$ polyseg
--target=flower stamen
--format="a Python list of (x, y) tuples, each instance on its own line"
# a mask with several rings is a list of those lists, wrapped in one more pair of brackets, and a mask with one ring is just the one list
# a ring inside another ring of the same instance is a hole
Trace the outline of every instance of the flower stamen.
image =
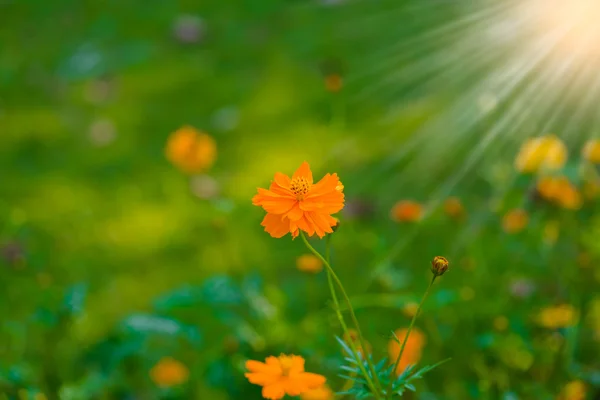
[(304, 196), (308, 193), (311, 187), (311, 184), (307, 178), (303, 177), (297, 177), (291, 180), (290, 189), (295, 196), (296, 196), (297, 200), (304, 200)]
[(281, 354), (278, 358), (279, 358), (279, 360), (282, 372), (282, 375), (287, 376), (288, 376), (291, 369), (293, 365), (293, 359), (292, 357)]

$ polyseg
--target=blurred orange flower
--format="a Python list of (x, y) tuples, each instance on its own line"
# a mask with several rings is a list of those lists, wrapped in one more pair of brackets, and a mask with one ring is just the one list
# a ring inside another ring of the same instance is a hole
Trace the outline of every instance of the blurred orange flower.
[(566, 162), (567, 158), (567, 149), (563, 142), (555, 135), (547, 135), (545, 136), (528, 139), (521, 147), (515, 161), (515, 166), (517, 170), (523, 173), (532, 173), (537, 172), (541, 169), (556, 170), (562, 168)]
[(305, 254), (297, 257), (296, 263), (297, 269), (303, 272), (312, 273), (316, 273), (320, 272), (323, 268), (323, 262), (319, 258), (312, 254)]
[[(347, 343), (353, 343), (356, 349), (361, 356), (364, 357), (366, 356), (364, 351), (360, 343), (359, 336), (357, 331), (353, 329), (348, 329), (348, 333), (344, 334), (343, 341)], [(369, 342), (365, 340), (366, 353), (369, 354), (372, 352), (372, 347)]]
[(404, 200), (396, 203), (393, 207), (391, 211), (391, 217), (393, 221), (400, 222), (413, 222), (417, 221), (421, 219), (423, 214), (423, 206), (419, 203), (409, 200)]
[(185, 126), (172, 133), (168, 140), (166, 148), (166, 158), (185, 173), (197, 173), (205, 170), (211, 167), (215, 163), (217, 151), (215, 140), (209, 135), (190, 126)]
[(509, 211), (504, 215), (502, 223), (504, 231), (510, 234), (514, 234), (519, 232), (523, 230), (527, 225), (529, 221), (529, 215), (525, 210), (521, 209), (514, 209)]
[(577, 312), (575, 308), (568, 304), (564, 304), (560, 305), (548, 307), (541, 310), (537, 317), (537, 322), (542, 326), (549, 329), (555, 329), (564, 328), (573, 325), (577, 320)]
[(578, 190), (566, 177), (562, 176), (555, 177), (551, 176), (546, 176), (538, 180), (536, 187), (541, 196), (550, 201), (552, 201), (564, 208), (575, 210), (580, 208), (582, 204), (582, 196)]
[(336, 397), (333, 392), (326, 384), (316, 389), (313, 389), (299, 396), (301, 400), (332, 400)]
[(593, 139), (586, 142), (582, 150), (582, 155), (584, 159), (592, 163), (596, 164), (600, 164), (600, 140)]
[(581, 208), (583, 202), (581, 194), (574, 186), (568, 186), (561, 192), (557, 200), (558, 204), (564, 208), (572, 210), (577, 210)]
[(456, 197), (451, 197), (446, 199), (443, 206), (445, 214), (452, 218), (457, 219), (464, 217), (465, 211), (461, 201)]
[(563, 389), (558, 397), (558, 400), (585, 400), (586, 398), (587, 390), (586, 386), (584, 382), (580, 380), (574, 380), (576, 381), (569, 382)]
[[(413, 328), (407, 342), (401, 359), (396, 370), (396, 374), (399, 375), (405, 370), (407, 366), (415, 364), (421, 359), (422, 349), (426, 342), (425, 336), (418, 328)], [(388, 352), (391, 363), (394, 363), (400, 352), (401, 344), (399, 344), (393, 339), (391, 339), (388, 344)], [(408, 330), (406, 328), (402, 328), (395, 331), (397, 337), (402, 344)]]
[(305, 372), (304, 368), (305, 360), (301, 356), (281, 354), (279, 357), (270, 356), (266, 358), (265, 363), (257, 361), (251, 360), (246, 361), (246, 369), (250, 372), (244, 373), (249, 382), (263, 387), (262, 394), (265, 399), (276, 400), (283, 398), (286, 394), (290, 396), (298, 396), (323, 386), (326, 381), (325, 377), (317, 374)]
[(337, 74), (331, 74), (325, 77), (325, 86), (327, 91), (335, 93), (338, 92), (342, 89), (343, 85), (343, 81), (341, 76)]
[(189, 372), (186, 366), (177, 360), (170, 357), (164, 357), (151, 369), (150, 376), (155, 384), (160, 387), (170, 387), (179, 385), (187, 381), (189, 376)]
[(332, 227), (338, 224), (338, 220), (330, 215), (342, 210), (344, 203), (343, 185), (336, 174), (327, 174), (318, 182), (313, 185), (313, 176), (308, 163), (304, 161), (291, 178), (282, 173), (276, 173), (269, 190), (260, 188), (252, 200), (254, 205), (262, 207), (267, 213), (261, 224), (272, 237), (280, 238), (290, 232), (295, 239), (301, 230), (312, 236), (316, 233), (321, 239), (327, 233), (333, 233)]

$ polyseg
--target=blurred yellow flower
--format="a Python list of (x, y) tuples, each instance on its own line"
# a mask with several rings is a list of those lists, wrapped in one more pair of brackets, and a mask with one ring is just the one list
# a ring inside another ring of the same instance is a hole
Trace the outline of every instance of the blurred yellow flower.
[(335, 93), (340, 91), (342, 89), (343, 85), (343, 81), (341, 76), (337, 74), (331, 74), (325, 77), (325, 87), (327, 91)]
[(303, 272), (315, 274), (319, 272), (323, 269), (323, 262), (319, 258), (312, 254), (305, 254), (300, 256), (296, 260), (296, 265), (297, 269)]
[(170, 357), (164, 357), (151, 369), (150, 376), (155, 384), (160, 387), (170, 387), (179, 385), (186, 382), (189, 376), (189, 372), (186, 366), (177, 360)]
[(582, 155), (584, 159), (595, 164), (600, 164), (600, 140), (593, 139), (586, 142), (582, 150)]
[(587, 392), (586, 386), (584, 382), (580, 380), (576, 380), (570, 382), (566, 384), (558, 398), (558, 400), (585, 400)]
[[(396, 370), (397, 375), (401, 374), (406, 368), (409, 365), (413, 365), (420, 361), (422, 353), (422, 350), (426, 342), (425, 336), (418, 328), (413, 328), (407, 342), (401, 359)], [(395, 339), (391, 339), (388, 344), (388, 352), (391, 363), (394, 363), (400, 352), (401, 345), (397, 343)], [(407, 332), (407, 328), (402, 328), (395, 331), (395, 334), (402, 344)]]
[(166, 148), (166, 158), (185, 173), (197, 173), (208, 169), (214, 164), (217, 154), (217, 149), (215, 140), (209, 135), (190, 126), (185, 126), (172, 133), (168, 140)]
[(504, 231), (510, 234), (514, 234), (519, 232), (523, 230), (527, 225), (529, 221), (529, 215), (525, 210), (521, 209), (514, 209), (509, 211), (504, 215), (503, 219), (502, 224)]
[(576, 323), (577, 319), (577, 312), (574, 307), (568, 304), (563, 304), (561, 305), (547, 307), (541, 310), (537, 317), (538, 324), (549, 329), (556, 329), (568, 327)]
[(418, 308), (418, 304), (414, 302), (410, 302), (405, 304), (402, 310), (405, 316), (409, 317), (410, 318), (414, 317)]
[(452, 218), (456, 219), (460, 219), (464, 217), (465, 211), (461, 201), (456, 197), (451, 197), (446, 199), (443, 206), (445, 214)]
[(419, 203), (409, 200), (404, 200), (396, 203), (393, 207), (390, 215), (392, 220), (399, 222), (413, 222), (417, 221), (421, 219), (423, 214), (423, 206)]
[(300, 395), (300, 400), (331, 400), (335, 398), (333, 391), (326, 385), (321, 386), (321, 387), (311, 390)]
[(515, 161), (515, 166), (517, 170), (523, 173), (532, 173), (537, 172), (541, 169), (556, 170), (562, 168), (566, 162), (567, 158), (567, 149), (563, 142), (555, 135), (547, 135), (545, 136), (528, 139), (521, 147)]

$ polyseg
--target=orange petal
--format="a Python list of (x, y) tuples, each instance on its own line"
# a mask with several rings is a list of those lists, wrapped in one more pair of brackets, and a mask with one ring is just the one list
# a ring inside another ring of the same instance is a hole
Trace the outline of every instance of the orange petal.
[(284, 385), (285, 392), (290, 396), (298, 396), (310, 390), (306, 385), (301, 379), (288, 379)]
[(265, 399), (274, 400), (278, 400), (284, 397), (285, 393), (284, 386), (282, 382), (279, 382), (263, 387), (262, 394)]
[[(290, 230), (295, 231), (299, 229), (305, 232), (310, 236), (313, 236), (315, 233), (314, 223), (311, 222), (313, 221), (309, 221), (306, 215), (302, 215), (304, 216), (300, 219), (296, 221), (290, 221)], [(297, 237), (297, 232), (296, 235)]]
[(333, 231), (330, 224), (326, 218), (330, 215), (312, 211), (308, 213), (309, 218), (313, 221), (315, 225), (315, 229), (320, 238), (325, 237), (325, 233), (332, 233)]
[(305, 160), (301, 165), (294, 173), (292, 177), (292, 179), (302, 177), (306, 178), (311, 185), (313, 182), (313, 176), (309, 165)]
[(258, 194), (254, 196), (252, 200), (254, 205), (263, 207), (263, 209), (269, 213), (278, 214), (284, 214), (288, 212), (297, 202), (296, 198), (289, 196), (283, 196), (266, 189), (258, 188)]
[(278, 184), (280, 186), (284, 188), (289, 188), (291, 183), (291, 179), (286, 175), (282, 173), (279, 172), (275, 174), (274, 178), (274, 182)]
[(245, 364), (246, 369), (250, 371), (250, 372), (265, 373), (278, 373), (281, 371), (278, 369), (274, 368), (274, 366), (272, 365), (265, 364), (265, 363), (253, 360), (247, 360)]
[(318, 195), (327, 193), (335, 190), (338, 185), (339, 181), (337, 174), (326, 174), (321, 180), (312, 186), (309, 192), (306, 197), (318, 196)]
[(249, 380), (250, 383), (258, 385), (263, 386), (271, 385), (275, 383), (280, 379), (281, 375), (278, 374), (274, 375), (262, 373), (245, 373), (245, 377)]
[(300, 207), (300, 206), (297, 201), (292, 208), (284, 215), (292, 221), (297, 221), (302, 218), (302, 217), (304, 213)]
[(291, 197), (295, 198), (295, 196), (290, 189), (290, 185), (291, 181), (289, 177), (281, 173), (276, 173), (274, 180), (271, 184), (269, 189), (274, 193), (279, 195)]
[(300, 373), (304, 372), (305, 361), (304, 358), (300, 356), (292, 355), (292, 366), (290, 370), (290, 374), (296, 373)]
[(265, 231), (269, 233), (272, 237), (279, 238), (284, 236), (290, 232), (290, 224), (288, 219), (279, 215), (267, 213), (261, 223), (261, 225), (265, 227)]
[(326, 383), (326, 379), (324, 376), (317, 374), (304, 372), (296, 376), (310, 389), (312, 389), (317, 388), (321, 386)]

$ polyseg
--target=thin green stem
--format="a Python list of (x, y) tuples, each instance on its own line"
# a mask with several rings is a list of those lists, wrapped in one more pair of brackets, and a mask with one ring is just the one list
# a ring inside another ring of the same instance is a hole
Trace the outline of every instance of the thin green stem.
[[(333, 286), (333, 282), (328, 269), (327, 274), (328, 283), (332, 297), (340, 323), (344, 330), (347, 331), (347, 327), (341, 313), (341, 310), (337, 296), (337, 295)], [(331, 235), (326, 235), (326, 243), (325, 258), (327, 263), (331, 264), (330, 258), (331, 248)], [(348, 391), (352, 387), (354, 383), (353, 379), (348, 379), (339, 392), (344, 392)], [(355, 347), (353, 342), (351, 349), (354, 353), (353, 355), (358, 363), (362, 363), (362, 362), (356, 348)], [(353, 372), (350, 374), (350, 378), (353, 378), (357, 376), (357, 372)], [(363, 366), (363, 370), (366, 371)]]
[(395, 361), (393, 369), (391, 370), (388, 385), (386, 392), (386, 398), (392, 399), (392, 390), (394, 378), (399, 364), (405, 348), (407, 342), (416, 320), (429, 293), (438, 275), (434, 275), (427, 288), (410, 323), (405, 336), (398, 355)]
[[(336, 314), (344, 332), (349, 339), (351, 336), (340, 310), (339, 301), (337, 297), (334, 285), (334, 280), (340, 290), (349, 310), (358, 335), (360, 345), (363, 350), (364, 357), (376, 383), (376, 386), (364, 366), (360, 355), (356, 348), (353, 340), (347, 340), (350, 347), (367, 384), (374, 395), (376, 399), (380, 399), (381, 386), (377, 378), (377, 375), (369, 357), (366, 353), (366, 346), (356, 317), (348, 296), (341, 282), (330, 265), (329, 260), (324, 258), (308, 241), (303, 232), (299, 232), (303, 241), (309, 250), (323, 262), (327, 270), (329, 287), (334, 304)], [(330, 253), (328, 248), (327, 253)]]

